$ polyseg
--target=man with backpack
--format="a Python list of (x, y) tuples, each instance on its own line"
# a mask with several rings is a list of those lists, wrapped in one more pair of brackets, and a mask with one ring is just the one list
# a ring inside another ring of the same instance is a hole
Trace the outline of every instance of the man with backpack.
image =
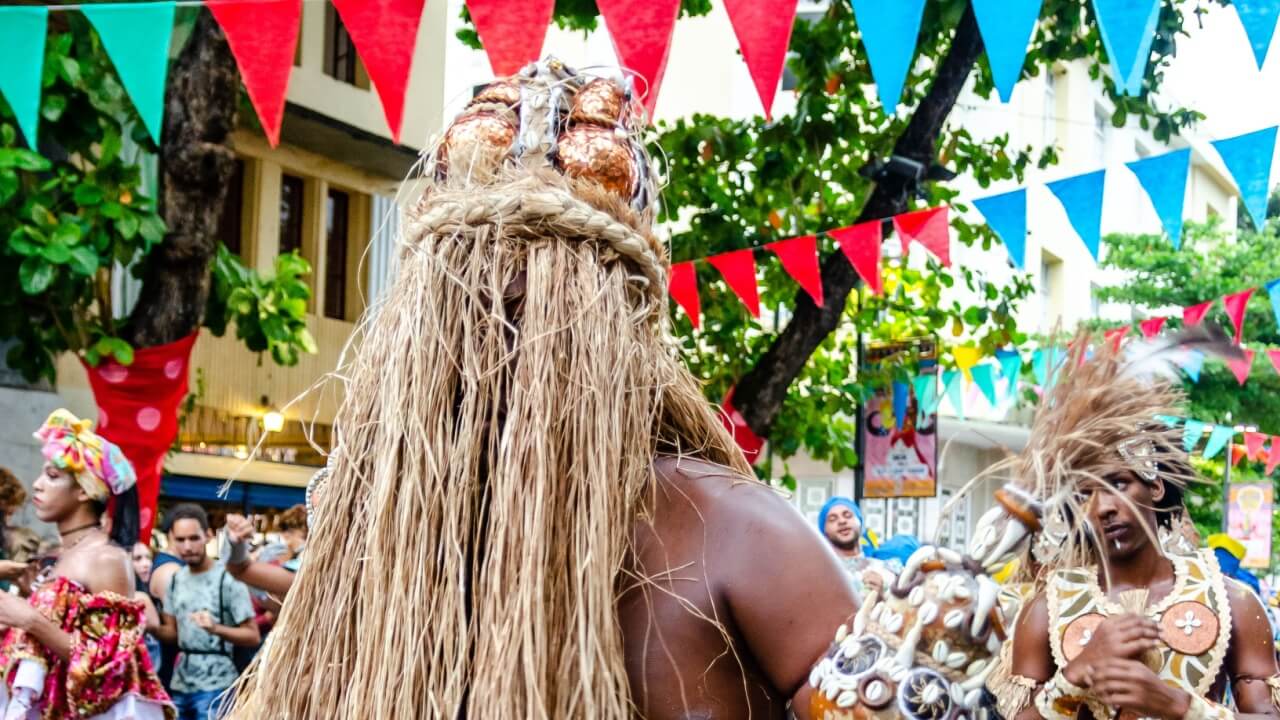
[(170, 687), (172, 697), (179, 712), (178, 720), (206, 720), (216, 716), (219, 698), (236, 680), (238, 673), (233, 654), (234, 647), (252, 647), (260, 643), (260, 636), (247, 587), (229, 575), (222, 563), (214, 563), (205, 550), (211, 536), (207, 514), (200, 506), (185, 504), (174, 508), (170, 515), (170, 532), (174, 550), (185, 564), (171, 579), (164, 598), (161, 629), (157, 634), (162, 641), (177, 642), (179, 654)]

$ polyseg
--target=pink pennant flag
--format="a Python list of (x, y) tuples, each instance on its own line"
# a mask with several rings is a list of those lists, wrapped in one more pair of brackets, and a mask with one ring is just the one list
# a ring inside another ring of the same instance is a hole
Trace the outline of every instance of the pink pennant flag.
[(1106, 331), (1104, 334), (1105, 339), (1109, 341), (1114, 351), (1118, 353), (1124, 339), (1129, 331), (1129, 326), (1122, 326)]
[(756, 269), (753, 252), (749, 248), (708, 257), (707, 261), (721, 273), (726, 282), (742, 301), (754, 318), (760, 317)]
[(411, 69), (419, 26), (426, 0), (333, 0), (333, 5), (338, 12), (359, 56), (380, 99), (392, 138), (395, 142), (399, 142), (403, 116), (404, 101)]
[(596, 4), (605, 21), (620, 64), (638, 75), (635, 85), (637, 93), (644, 98), (644, 106), (652, 118), (662, 79), (668, 62), (671, 40), (680, 5), (680, 0), (597, 0)]
[(1270, 349), (1266, 351), (1269, 359), (1273, 367), (1277, 374), (1280, 374), (1280, 350)]
[(1265, 434), (1254, 432), (1244, 432), (1244, 439), (1248, 454), (1249, 460), (1261, 460), (1264, 444), (1267, 438)]
[(881, 272), (882, 222), (875, 220), (848, 227), (827, 231), (836, 241), (856, 271), (873, 293), (878, 294), (883, 293), (883, 282)]
[(1237, 345), (1242, 341), (1243, 323), (1249, 300), (1257, 288), (1251, 288), (1244, 291), (1223, 296), (1222, 301), (1235, 332), (1234, 341)]
[(301, 15), (301, 0), (257, 0), (250, 2), (238, 2), (234, 0), (211, 0), (205, 3), (211, 14), (223, 31), (242, 78), (247, 94), (271, 146), (278, 145), (287, 91), (292, 71)]
[(907, 257), (910, 243), (913, 241), (922, 245), (934, 255), (946, 267), (950, 267), (950, 239), (948, 213), (948, 207), (942, 206), (897, 215), (893, 219), (894, 228), (901, 238), (903, 258)]
[(796, 15), (797, 0), (725, 0), (725, 7), (735, 31), (742, 54), (752, 78), (763, 106), (766, 119), (771, 119), (771, 109), (781, 76)]
[(1158, 335), (1162, 329), (1167, 319), (1164, 317), (1154, 317), (1142, 321), (1139, 325), (1144, 338), (1150, 339)]
[(700, 325), (700, 300), (697, 287), (696, 270), (692, 261), (676, 263), (672, 266), (669, 285), (669, 294), (685, 310), (691, 321), (692, 325), (696, 330)]
[(493, 71), (498, 76), (513, 75), (525, 65), (539, 59), (547, 30), (553, 16), (554, 0), (522, 0), (516, 3), (505, 0), (467, 0), (466, 4)]
[(1192, 306), (1185, 307), (1183, 311), (1183, 319), (1185, 327), (1191, 327), (1199, 325), (1213, 304), (1212, 300)]
[(1280, 463), (1280, 437), (1272, 435), (1266, 462), (1266, 474), (1270, 475)]
[(823, 291), (816, 236), (807, 235), (767, 244), (766, 248), (776, 254), (784, 268), (811, 297), (818, 307), (823, 307)]
[(1225, 361), (1229, 367), (1241, 386), (1245, 384), (1249, 376), (1255, 353), (1251, 350), (1246, 348), (1241, 348), (1245, 357), (1238, 359), (1232, 359)]

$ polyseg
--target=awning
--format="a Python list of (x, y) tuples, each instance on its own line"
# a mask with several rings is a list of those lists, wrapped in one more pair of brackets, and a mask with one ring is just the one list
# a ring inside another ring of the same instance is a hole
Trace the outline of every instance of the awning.
[(305, 490), (301, 488), (239, 481), (233, 482), (225, 495), (220, 494), (223, 480), (184, 475), (164, 474), (161, 483), (161, 497), (170, 499), (235, 505), (250, 511), (256, 508), (286, 508), (305, 502)]

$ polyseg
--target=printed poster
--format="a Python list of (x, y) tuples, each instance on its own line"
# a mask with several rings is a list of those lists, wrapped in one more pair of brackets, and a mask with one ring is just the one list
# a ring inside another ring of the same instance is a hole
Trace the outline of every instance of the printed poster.
[[(870, 498), (935, 497), (937, 485), (937, 403), (933, 402), (932, 413), (923, 413), (912, 383), (894, 383), (873, 395), (863, 407), (864, 467), (863, 497)], [(872, 345), (866, 352), (866, 364), (873, 368), (881, 363), (898, 362), (916, 355), (919, 360), (918, 373), (934, 376), (934, 395), (936, 399), (937, 350), (936, 341), (930, 337), (898, 342)], [(900, 427), (894, 405), (905, 409)]]
[(1228, 520), (1228, 535), (1244, 543), (1246, 554), (1240, 565), (1247, 568), (1268, 568), (1270, 564), (1272, 529), (1273, 489), (1271, 482), (1232, 484), (1229, 489)]

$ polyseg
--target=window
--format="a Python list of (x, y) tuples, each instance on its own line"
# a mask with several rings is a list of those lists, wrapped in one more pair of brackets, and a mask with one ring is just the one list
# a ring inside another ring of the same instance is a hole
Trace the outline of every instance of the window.
[(218, 224), (217, 238), (233, 255), (242, 256), (243, 248), (242, 235), (244, 184), (244, 161), (238, 158), (234, 162), (234, 167)]
[(1045, 74), (1045, 90), (1042, 126), (1043, 142), (1046, 147), (1056, 145), (1057, 139), (1056, 119), (1057, 111), (1057, 73), (1052, 69), (1048, 69)]
[(1046, 251), (1042, 251), (1042, 262), (1040, 274), (1040, 285), (1039, 292), (1042, 309), (1042, 329), (1048, 331), (1062, 316), (1065, 289), (1063, 283), (1063, 264), (1061, 259)]
[(351, 84), (363, 89), (369, 89), (369, 80), (364, 67), (358, 56), (353, 42), (341, 19), (333, 5), (327, 4), (325, 8), (326, 15), (325, 22), (324, 70), (326, 74), (340, 81)]
[(324, 313), (325, 317), (342, 320), (346, 320), (347, 276), (347, 253), (349, 236), (350, 196), (345, 191), (329, 189), (326, 200)]
[(302, 178), (286, 174), (281, 179), (280, 213), (279, 222), (279, 254), (302, 251), (304, 207), (304, 182)]

